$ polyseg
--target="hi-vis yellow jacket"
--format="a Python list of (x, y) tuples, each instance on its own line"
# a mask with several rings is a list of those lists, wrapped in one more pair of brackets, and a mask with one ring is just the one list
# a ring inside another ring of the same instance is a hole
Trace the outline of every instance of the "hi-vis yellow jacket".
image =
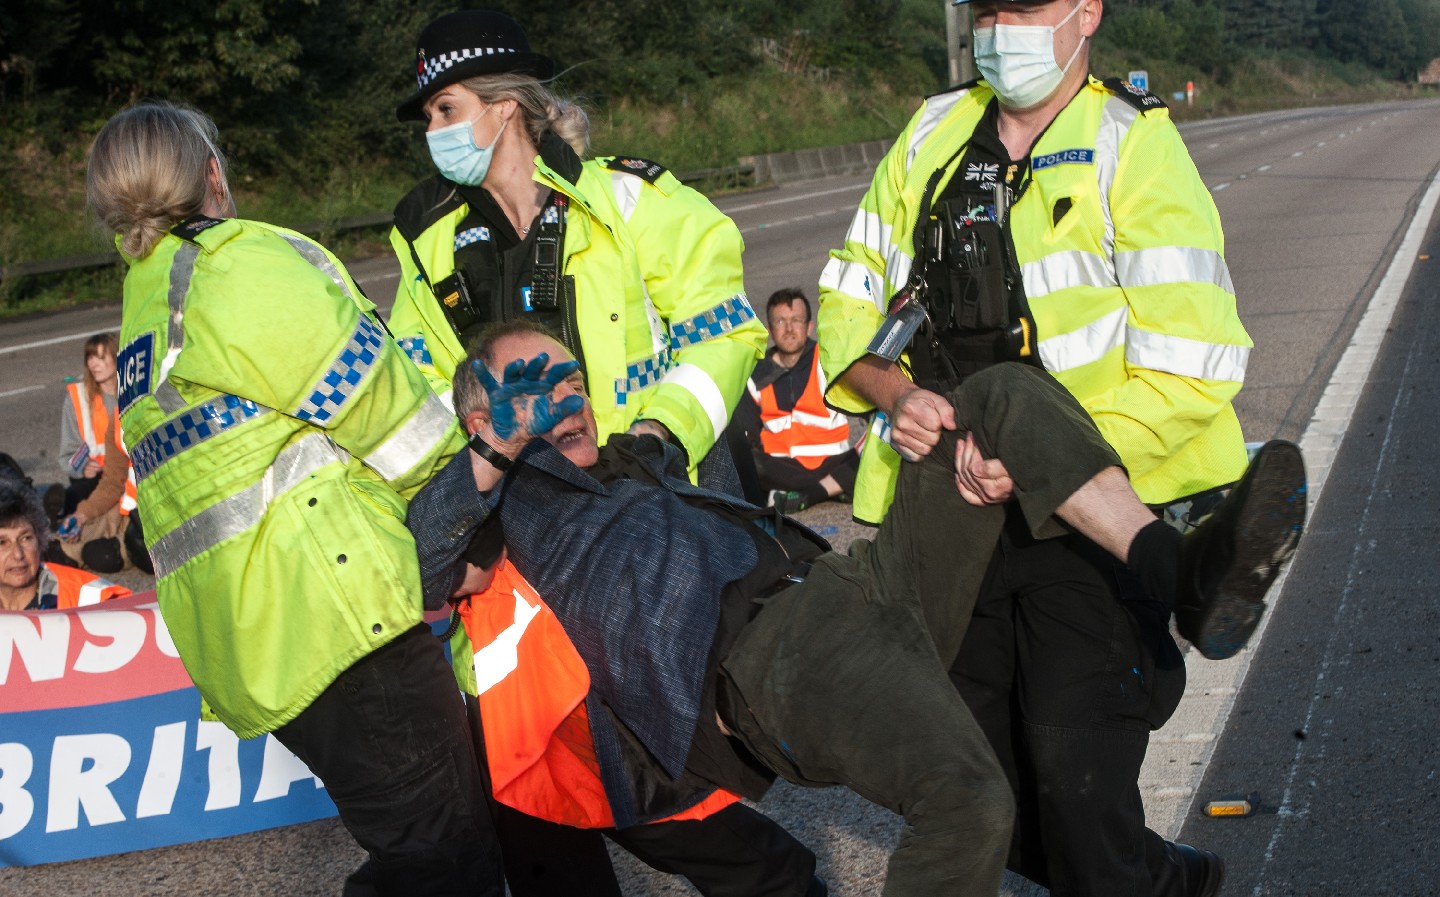
[(422, 621), (421, 591), (414, 543), (404, 525), (408, 499), (462, 444), (453, 417), (372, 315), (370, 304), (334, 255), (299, 234), (254, 221), (193, 219), (174, 228), (144, 259), (127, 258), (119, 367), (122, 428), (134, 468), (162, 614), (187, 670), (216, 715), (241, 737), (253, 737), (291, 721), (352, 664)]
[[(1011, 210), (1009, 222), (1037, 332), (1039, 360), (1079, 400), (1120, 455), (1143, 502), (1161, 504), (1237, 480), (1248, 458), (1231, 400), (1241, 386), (1252, 343), (1238, 317), (1218, 213), (1162, 103), (1147, 94), (1114, 92), (1092, 77), (1038, 140), (1030, 156), (1032, 183)], [(868, 413), (874, 408), (837, 381), (859, 357), (883, 320), (889, 298), (911, 275), (914, 230), (926, 181), (968, 141), (994, 94), (982, 83), (927, 98), (878, 168), (841, 248), (833, 251), (821, 278), (818, 330), (830, 404), (850, 413)], [(866, 444), (855, 494), (855, 517), (875, 523), (888, 508), (900, 459), (888, 441), (889, 423), (878, 413)], [(964, 157), (953, 162), (936, 190), (942, 191)]]
[[(602, 442), (642, 417), (663, 423), (687, 453), (692, 471), (723, 432), (768, 336), (745, 296), (741, 264), (742, 240), (737, 227), (704, 197), (652, 162), (605, 158), (576, 163), (579, 173), (573, 183), (542, 158), (537, 156), (535, 180), (569, 197), (562, 273), (573, 277), (577, 322), (589, 392)], [(429, 210), (422, 233), (406, 236), (397, 228), (390, 237), (403, 270), (389, 326), (436, 390), (448, 400), (454, 368), (466, 355), (428, 286), (453, 274), (457, 242), (469, 237), (459, 229), (470, 208), (448, 182), (436, 178), (421, 184), (401, 206), (424, 194)]]

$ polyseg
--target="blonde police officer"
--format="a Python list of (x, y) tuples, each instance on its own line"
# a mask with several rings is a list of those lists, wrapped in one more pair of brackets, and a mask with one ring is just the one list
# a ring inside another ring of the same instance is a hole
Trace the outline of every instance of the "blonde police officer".
[[(880, 164), (846, 238), (821, 275), (818, 329), (830, 403), (850, 413), (875, 413), (855, 492), (856, 516), (873, 522), (885, 515), (901, 458), (920, 458), (954, 422), (937, 394), (970, 371), (1004, 359), (1040, 365), (1079, 399), (1123, 460), (1141, 499), (1157, 506), (1232, 483), (1246, 470), (1246, 452), (1231, 401), (1242, 384), (1251, 342), (1239, 320), (1217, 212), (1161, 100), (1116, 79), (1102, 82), (1088, 76), (1088, 46), (1101, 18), (1101, 0), (979, 0), (973, 3), (976, 61), (984, 79), (928, 98)], [(1146, 828), (1136, 781), (1150, 731), (1168, 719), (1183, 688), (1183, 668), (1167, 627), (1169, 613), (1078, 538), (1038, 541), (1016, 525), (1002, 535), (988, 582), (952, 676), (1013, 776), (1021, 800), (1011, 867), (1062, 895), (1214, 894), (1224, 869), (1215, 854), (1168, 842)], [(1208, 632), (1180, 613), (1180, 630), (1212, 657), (1235, 652), (1253, 630)], [(1166, 542), (1179, 535), (1159, 524), (1146, 537)], [(1004, 492), (1004, 469), (992, 463), (989, 473)]]
[(424, 626), (415, 547), (404, 525), (407, 500), (461, 445), (449, 414), (389, 335), (338, 259), (301, 234), (235, 216), (213, 123), (197, 111), (150, 102), (123, 111), (103, 126), (90, 151), (87, 190), (91, 209), (113, 233), (126, 264), (119, 370), (119, 403), (163, 615), (187, 669), (213, 713), (242, 739), (271, 733), (323, 780), (347, 828), (371, 857), (380, 894), (503, 894), (499, 856), (464, 717), (440, 644)]
[[(550, 90), (554, 61), (533, 51), (521, 25), (500, 11), (466, 10), (438, 17), (421, 31), (416, 52), (417, 90), (396, 109), (400, 120), (422, 120), (437, 175), (416, 186), (397, 206), (391, 240), (402, 270), (389, 326), (437, 392), (449, 402), (452, 376), (474, 337), (491, 324), (525, 319), (551, 328), (581, 363), (601, 441), (616, 433), (652, 433), (683, 448), (693, 475), (704, 485), (738, 491), (736, 472), (723, 434), (768, 337), (744, 293), (739, 229), (707, 199), (655, 162), (629, 157), (587, 158), (589, 121), (582, 109)], [(704, 895), (823, 895), (813, 854), (766, 817), (737, 802), (704, 819), (635, 826), (608, 833), (612, 839), (658, 868), (684, 875)], [(497, 810), (511, 891), (523, 897), (619, 894), (600, 836), (544, 823), (501, 806)], [(456, 669), (463, 690), (475, 692), (473, 670), (461, 660)], [(459, 659), (472, 649), (461, 631), (451, 651)]]
[(403, 270), (390, 325), (439, 393), (448, 394), (455, 364), (465, 356), (465, 343), (482, 325), (527, 316), (552, 328), (583, 364), (602, 439), (619, 432), (653, 432), (682, 446), (694, 471), (720, 437), (768, 338), (744, 293), (739, 229), (706, 199), (657, 163), (623, 156), (581, 160), (587, 150), (589, 121), (580, 107), (551, 93), (552, 60), (532, 52), (519, 23), (498, 12), (469, 10), (442, 16), (422, 31), (417, 52), (417, 91), (397, 108), (401, 120), (423, 120), (438, 175), (419, 185), (398, 204), (391, 240)]

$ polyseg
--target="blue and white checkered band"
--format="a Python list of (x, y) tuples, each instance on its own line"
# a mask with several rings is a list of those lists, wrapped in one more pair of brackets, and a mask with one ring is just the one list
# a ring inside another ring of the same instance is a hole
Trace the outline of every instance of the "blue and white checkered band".
[(433, 360), (423, 337), (407, 337), (396, 340), (399, 347), (411, 358), (412, 362), (418, 365), (433, 365)]
[(418, 89), (423, 89), (440, 75), (455, 65), (468, 60), (490, 56), (512, 54), (517, 51), (513, 48), (475, 48), (452, 51), (432, 58), (422, 57), (423, 61), (417, 72)]
[(138, 480), (143, 480), (164, 463), (180, 453), (272, 410), (248, 400), (226, 394), (189, 409), (162, 424), (139, 441), (129, 455)]
[(629, 365), (626, 371), (626, 378), (615, 380), (616, 402), (617, 406), (625, 406), (628, 393), (638, 393), (658, 383), (673, 366), (673, 357), (667, 352), (662, 355), (649, 358), (643, 361)]
[(346, 401), (377, 359), (384, 340), (383, 330), (363, 314), (352, 336), (331, 367), (316, 385), (310, 397), (300, 407), (294, 416), (324, 427)]
[(456, 233), (454, 240), (454, 249), (457, 251), (471, 244), (482, 241), (487, 242), (491, 241), (491, 233), (488, 227), (473, 227)]
[(869, 431), (876, 437), (888, 445), (891, 441), (892, 427), (887, 415), (882, 411), (875, 411)]
[(540, 221), (541, 224), (555, 224), (559, 222), (559, 211), (557, 207), (553, 205), (547, 205), (542, 211)]
[(670, 349), (674, 351), (720, 336), (756, 317), (744, 293), (738, 293), (714, 308), (688, 320), (672, 325), (670, 329)]

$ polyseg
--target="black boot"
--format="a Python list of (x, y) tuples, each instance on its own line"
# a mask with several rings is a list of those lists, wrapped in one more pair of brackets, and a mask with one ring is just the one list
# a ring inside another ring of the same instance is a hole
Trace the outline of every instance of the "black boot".
[(1299, 448), (1292, 443), (1277, 440), (1266, 443), (1257, 453), (1243, 477), (1212, 516), (1185, 537), (1182, 545), (1180, 594), (1175, 609), (1177, 629), (1204, 656), (1213, 660), (1231, 657), (1244, 646), (1258, 625), (1265, 603), (1263, 598), (1282, 567), (1294, 552), (1303, 529), (1307, 502), (1305, 471)]
[(1222, 858), (1213, 852), (1196, 848), (1189, 845), (1165, 841), (1163, 847), (1163, 857), (1158, 868), (1153, 867), (1153, 894), (1157, 897), (1214, 897), (1220, 893), (1224, 878), (1225, 868)]

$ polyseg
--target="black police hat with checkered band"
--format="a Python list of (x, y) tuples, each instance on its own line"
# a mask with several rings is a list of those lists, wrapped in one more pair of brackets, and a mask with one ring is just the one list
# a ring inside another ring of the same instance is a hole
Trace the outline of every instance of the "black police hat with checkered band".
[(504, 13), (488, 10), (465, 10), (438, 17), (422, 30), (417, 46), (417, 91), (397, 108), (397, 118), (403, 121), (423, 119), (422, 107), (430, 97), (444, 87), (469, 78), (490, 74), (511, 73), (529, 74), (545, 81), (554, 76), (554, 62), (548, 57), (531, 52), (527, 38), (519, 23)]

